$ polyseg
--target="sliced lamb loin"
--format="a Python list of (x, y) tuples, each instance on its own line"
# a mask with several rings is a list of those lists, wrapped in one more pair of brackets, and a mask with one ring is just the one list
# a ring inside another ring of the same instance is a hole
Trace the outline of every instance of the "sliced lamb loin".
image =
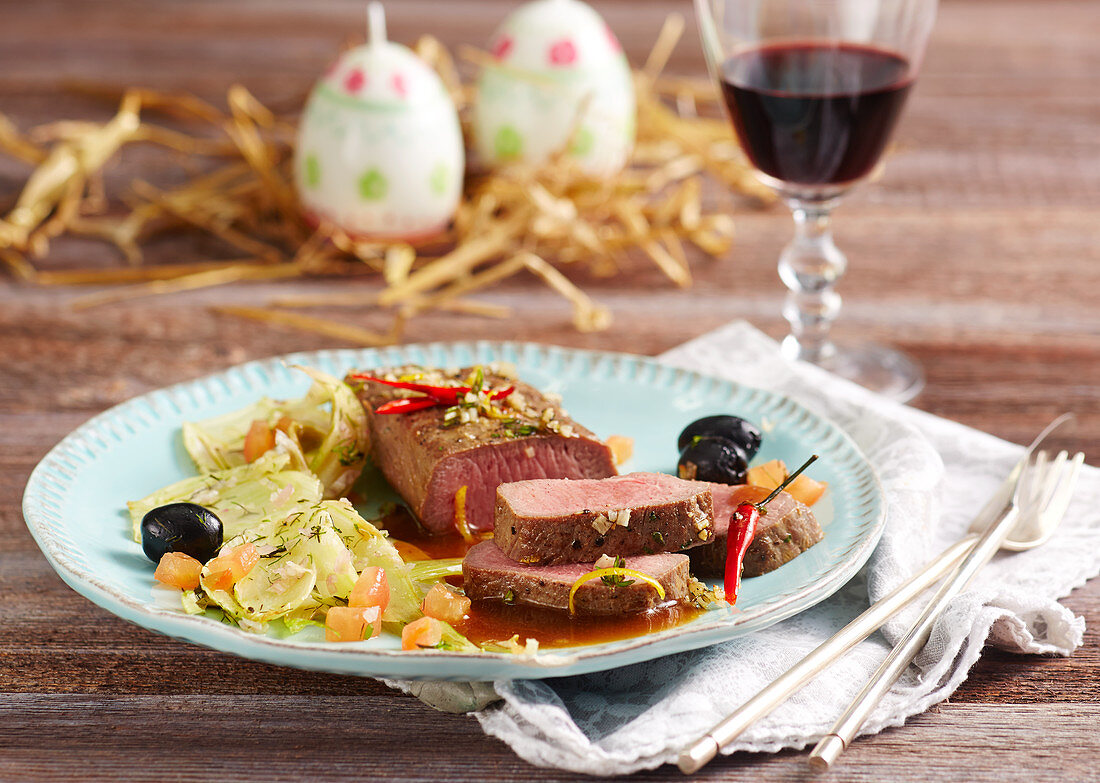
[[(463, 562), (463, 585), (467, 596), (473, 600), (494, 599), (564, 611), (568, 610), (569, 593), (576, 580), (595, 568), (592, 564), (567, 564), (547, 566), (524, 565), (508, 558), (492, 541), (486, 541), (471, 547)], [(644, 573), (658, 581), (665, 590), (665, 599), (660, 599), (653, 587), (639, 580), (627, 585), (608, 586), (598, 579), (587, 582), (579, 588), (574, 598), (574, 610), (578, 616), (631, 614), (645, 611), (665, 601), (686, 599), (688, 595), (689, 570), (688, 557), (682, 554), (665, 553), (654, 555), (623, 558), (625, 567)]]
[[(408, 413), (374, 414), (377, 406), (405, 395), (383, 384), (350, 380), (367, 412), (373, 461), (427, 529), (440, 534), (455, 529), (455, 494), (465, 485), (465, 517), (470, 528), (480, 531), (492, 529), (496, 488), (500, 483), (536, 478), (600, 478), (617, 474), (610, 450), (589, 431), (560, 412), (555, 403), (528, 384), (495, 374), (485, 373), (486, 388), (500, 389), (515, 385), (515, 391), (500, 408), (509, 418), (478, 417), (467, 422), (444, 427), (445, 406)], [(376, 377), (407, 375), (416, 372), (435, 374), (422, 382), (435, 384), (442, 380), (452, 384), (469, 375), (469, 368), (450, 374), (405, 367), (375, 370)]]
[(665, 474), (634, 473), (598, 480), (531, 480), (502, 484), (497, 488), (494, 539), (501, 551), (513, 560), (528, 564), (591, 563), (604, 554), (619, 556), (676, 552), (707, 541), (713, 537), (713, 516), (710, 484), (682, 480)]
[[(742, 576), (747, 577), (758, 576), (773, 570), (788, 562), (821, 540), (825, 536), (811, 509), (785, 492), (781, 492), (765, 506), (767, 513), (761, 515), (758, 528), (744, 558)], [(698, 577), (721, 578), (724, 572), (727, 540), (730, 521), (737, 505), (744, 502), (757, 502), (765, 498), (771, 491), (760, 487), (711, 484), (714, 501), (715, 523), (714, 542), (689, 550), (693, 573)]]

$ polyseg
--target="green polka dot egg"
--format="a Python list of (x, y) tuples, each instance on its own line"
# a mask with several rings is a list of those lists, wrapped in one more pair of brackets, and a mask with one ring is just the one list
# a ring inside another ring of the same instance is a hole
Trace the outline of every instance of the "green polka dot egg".
[(631, 70), (614, 34), (595, 10), (579, 0), (536, 0), (518, 8), (502, 24), (490, 41), (491, 62), (484, 67), (479, 77), (473, 111), (474, 146), (479, 162), (492, 166), (514, 161), (543, 162), (556, 153), (567, 152), (588, 173), (599, 176), (612, 176), (624, 167), (634, 143), (635, 107)]
[(296, 147), (295, 178), (304, 214), (312, 222), (330, 221), (355, 236), (416, 239), (433, 235), (447, 229), (461, 198), (465, 160), (463, 140), (455, 106), (437, 74), (406, 47), (386, 40), (384, 17), (379, 3), (369, 7), (371, 33), (369, 43), (346, 52), (315, 85), (301, 119)]

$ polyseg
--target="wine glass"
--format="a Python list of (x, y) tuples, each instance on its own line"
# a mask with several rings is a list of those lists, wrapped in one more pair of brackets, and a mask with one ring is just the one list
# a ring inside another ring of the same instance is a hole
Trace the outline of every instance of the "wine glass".
[(718, 81), (739, 143), (761, 180), (776, 190), (794, 214), (795, 236), (779, 256), (779, 275), (789, 291), (782, 311), (792, 330), (781, 345), (786, 356), (812, 362), (871, 389), (903, 401), (917, 395), (924, 383), (920, 366), (899, 351), (875, 344), (837, 345), (828, 336), (842, 302), (834, 287), (848, 264), (831, 237), (830, 216), (843, 194), (870, 174), (888, 142), (919, 69), (936, 10), (936, 0), (694, 0), (708, 66)]

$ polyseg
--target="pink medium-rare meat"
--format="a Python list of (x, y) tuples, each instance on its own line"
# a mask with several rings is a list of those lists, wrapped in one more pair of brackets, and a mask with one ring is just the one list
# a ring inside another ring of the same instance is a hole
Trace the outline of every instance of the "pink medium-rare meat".
[[(824, 533), (811, 509), (785, 492), (781, 492), (765, 506), (766, 512), (761, 515), (756, 533), (745, 555), (742, 573), (744, 577), (758, 576), (773, 570), (788, 562), (822, 540)], [(765, 497), (770, 491), (756, 487), (709, 484), (713, 491), (715, 522), (715, 536), (713, 542), (690, 550), (692, 572), (698, 576), (720, 578), (724, 573), (729, 525), (738, 504), (742, 502), (757, 502)]]
[[(540, 566), (520, 564), (510, 559), (490, 540), (471, 547), (463, 562), (463, 586), (467, 596), (474, 600), (494, 599), (558, 610), (567, 611), (570, 590), (578, 579), (595, 568), (592, 564), (567, 564)], [(624, 566), (650, 576), (659, 582), (666, 592), (662, 600), (653, 587), (638, 579), (631, 584), (610, 586), (595, 578), (581, 586), (574, 597), (574, 611), (579, 616), (631, 614), (646, 611), (665, 601), (682, 600), (688, 597), (689, 563), (687, 555), (665, 553), (625, 558)]]
[(625, 556), (679, 551), (705, 542), (714, 537), (711, 486), (656, 473), (636, 473), (594, 480), (531, 480), (502, 484), (497, 489), (493, 539), (502, 552), (513, 560), (527, 564), (591, 563), (602, 555)]
[(440, 459), (431, 477), (425, 499), (417, 513), (428, 528), (434, 530), (450, 530), (454, 528), (454, 497), (460, 486), (467, 486), (465, 505), (466, 520), (472, 529), (482, 531), (492, 529), (496, 489), (500, 484), (533, 478), (577, 478), (598, 475), (614, 475), (615, 466), (604, 446), (593, 435), (570, 438), (551, 435), (526, 437), (514, 442), (491, 442), (461, 449)]
[[(455, 530), (455, 494), (465, 485), (465, 521), (476, 532), (492, 529), (496, 488), (501, 483), (534, 478), (593, 478), (611, 476), (617, 473), (609, 448), (589, 431), (560, 412), (555, 403), (524, 382), (486, 372), (485, 379), (487, 389), (515, 388), (515, 392), (495, 406), (501, 417), (478, 416), (470, 421), (444, 425), (448, 407), (440, 406), (410, 413), (376, 414), (373, 410), (383, 403), (408, 395), (403, 392), (375, 382), (358, 382), (349, 377), (367, 411), (372, 460), (426, 528), (438, 534)], [(380, 377), (390, 374), (404, 378), (420, 371), (428, 374), (427, 383), (459, 382), (471, 372), (468, 368), (445, 376), (440, 372), (406, 367), (373, 371)]]

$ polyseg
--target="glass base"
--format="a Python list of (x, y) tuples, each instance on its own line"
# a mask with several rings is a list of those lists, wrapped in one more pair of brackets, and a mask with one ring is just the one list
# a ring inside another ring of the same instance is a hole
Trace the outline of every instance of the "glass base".
[[(829, 371), (868, 389), (900, 402), (906, 402), (917, 396), (925, 385), (925, 377), (920, 365), (900, 351), (876, 343), (831, 344), (813, 363)], [(808, 358), (800, 355), (800, 347), (793, 336), (787, 336), (782, 343), (783, 353), (792, 358)]]

